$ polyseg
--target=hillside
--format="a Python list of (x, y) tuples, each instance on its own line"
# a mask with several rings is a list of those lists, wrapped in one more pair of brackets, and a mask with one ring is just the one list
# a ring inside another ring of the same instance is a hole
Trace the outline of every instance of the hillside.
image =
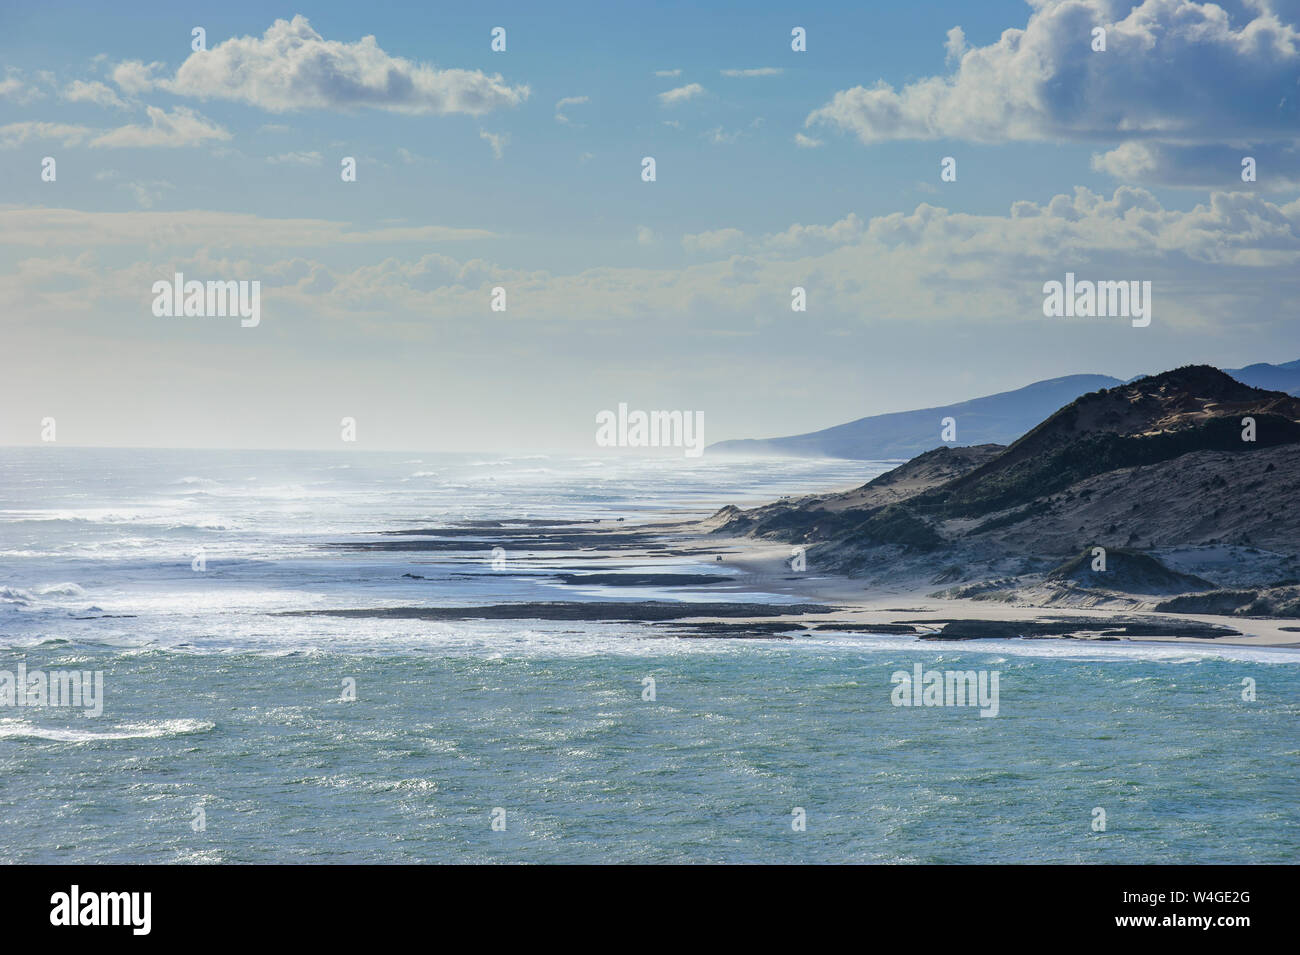
[[(720, 532), (814, 545), (820, 567), (880, 579), (907, 573), (951, 585), (952, 595), (1039, 601), (1095, 596), (1103, 580), (1112, 592), (1160, 596), (1232, 586), (1248, 594), (1240, 605), (1268, 605), (1256, 591), (1295, 582), (1300, 564), (1300, 398), (1250, 387), (1209, 366), (1189, 366), (1076, 398), (1007, 447), (937, 448), (851, 492), (780, 502), (744, 512), (731, 507), (714, 516)], [(1069, 564), (1095, 545), (1117, 554), (1102, 577)], [(1255, 441), (1242, 440), (1243, 417), (1255, 418)]]

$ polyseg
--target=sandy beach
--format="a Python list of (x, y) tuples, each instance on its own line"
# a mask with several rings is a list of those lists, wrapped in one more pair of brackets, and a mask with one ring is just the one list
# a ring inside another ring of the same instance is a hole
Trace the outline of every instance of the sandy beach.
[[(817, 575), (814, 570), (800, 575), (790, 570), (790, 547), (738, 538), (726, 538), (701, 541), (700, 552), (722, 554), (724, 565), (743, 571), (739, 580), (744, 586), (787, 595), (798, 600), (839, 606), (833, 614), (806, 618), (820, 625), (843, 623), (856, 626), (928, 621), (936, 628), (951, 620), (980, 620), (1007, 624), (1005, 636), (1018, 636), (1017, 624), (1035, 621), (1069, 619), (1079, 620), (1079, 629), (1071, 635), (1076, 639), (1098, 639), (1104, 634), (1093, 625), (1099, 618), (1127, 619), (1138, 618), (1162, 625), (1201, 624), (1236, 631), (1235, 635), (1211, 638), (1170, 635), (1143, 636), (1141, 641), (1201, 644), (1228, 644), (1257, 647), (1300, 648), (1300, 621), (1292, 619), (1261, 619), (1216, 615), (1155, 613), (1136, 610), (1109, 611), (1098, 607), (1085, 608), (1017, 606), (999, 602), (933, 597), (936, 587), (905, 580), (894, 588), (870, 587), (849, 577)], [(811, 565), (815, 559), (813, 550), (807, 556)]]

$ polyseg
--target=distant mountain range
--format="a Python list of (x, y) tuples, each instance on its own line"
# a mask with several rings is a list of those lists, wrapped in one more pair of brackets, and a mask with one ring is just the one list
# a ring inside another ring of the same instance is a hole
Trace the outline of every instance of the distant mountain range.
[[(865, 460), (909, 458), (941, 445), (941, 420), (949, 416), (956, 421), (956, 440), (952, 445), (1010, 444), (1053, 412), (1086, 394), (1127, 383), (1106, 375), (1080, 374), (1040, 381), (1018, 389), (945, 406), (871, 416), (812, 433), (768, 439), (746, 439), (717, 442), (706, 449), (711, 453), (843, 458)], [(1300, 396), (1300, 359), (1282, 364), (1257, 363), (1240, 369), (1225, 369), (1226, 374), (1249, 386)]]

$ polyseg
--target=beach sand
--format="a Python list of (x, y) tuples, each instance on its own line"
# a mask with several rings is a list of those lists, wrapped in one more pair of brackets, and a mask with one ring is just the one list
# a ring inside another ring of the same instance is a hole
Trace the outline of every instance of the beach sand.
[(736, 583), (748, 589), (789, 596), (792, 602), (827, 604), (842, 608), (833, 613), (797, 618), (826, 630), (828, 624), (845, 623), (859, 628), (863, 625), (928, 622), (937, 628), (949, 620), (976, 620), (1006, 623), (1009, 638), (1019, 635), (1015, 624), (1047, 620), (1077, 619), (1081, 628), (1072, 635), (1077, 639), (1095, 639), (1101, 635), (1094, 625), (1099, 618), (1118, 620), (1140, 619), (1156, 624), (1199, 624), (1226, 628), (1238, 633), (1214, 638), (1162, 635), (1141, 636), (1141, 642), (1159, 642), (1300, 648), (1300, 620), (1247, 618), (1235, 616), (1157, 613), (1123, 609), (1020, 606), (1000, 602), (932, 597), (937, 585), (902, 579), (896, 586), (868, 586), (862, 581), (838, 575), (819, 575), (813, 569), (799, 574), (791, 570), (791, 546), (742, 538), (711, 538), (696, 541), (693, 546), (703, 557), (722, 555), (719, 565), (742, 571)]

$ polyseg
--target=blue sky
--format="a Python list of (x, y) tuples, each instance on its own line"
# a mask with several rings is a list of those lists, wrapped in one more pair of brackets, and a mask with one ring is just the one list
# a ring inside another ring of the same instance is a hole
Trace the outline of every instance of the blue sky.
[[(1290, 0), (1213, 6), (1174, 0), (1064, 2), (723, 5), (501, 4), (467, 15), (451, 5), (304, 3), (271, 12), (262, 4), (43, 4), (0, 12), (1, 290), (10, 303), (1, 443), (33, 443), (40, 418), (58, 413), (62, 440), (78, 444), (331, 446), (341, 413), (357, 416), (368, 447), (589, 449), (595, 412), (618, 406), (704, 410), (707, 440), (807, 431), (871, 413), (944, 403), (1077, 371), (1126, 376), (1196, 360), (1235, 365), (1300, 357), (1295, 321), (1300, 228), (1297, 102), (1300, 98), (1300, 5)], [(150, 283), (177, 270), (199, 279), (259, 279), (265, 288), (262, 325), (154, 318), (148, 309)], [(1040, 287), (1070, 270), (1099, 279), (1152, 280), (1153, 326), (1044, 319)], [(791, 285), (808, 287), (809, 312), (789, 311)], [(1238, 161), (1258, 156), (1259, 181), (1241, 182)], [(486, 308), (494, 286), (508, 289), (507, 313)], [(357, 157), (357, 182), (339, 180), (341, 157)], [(957, 158), (957, 182), (939, 181), (941, 157)], [(1089, 49), (1092, 26), (1108, 28), (1108, 50)], [(656, 157), (657, 181), (640, 181), (640, 157)], [(807, 29), (807, 52), (790, 50), (791, 27)], [(489, 49), (494, 26), (507, 29), (506, 53)], [(192, 27), (206, 29), (207, 51), (190, 51)], [(43, 157), (57, 158), (57, 181), (41, 181)]]

